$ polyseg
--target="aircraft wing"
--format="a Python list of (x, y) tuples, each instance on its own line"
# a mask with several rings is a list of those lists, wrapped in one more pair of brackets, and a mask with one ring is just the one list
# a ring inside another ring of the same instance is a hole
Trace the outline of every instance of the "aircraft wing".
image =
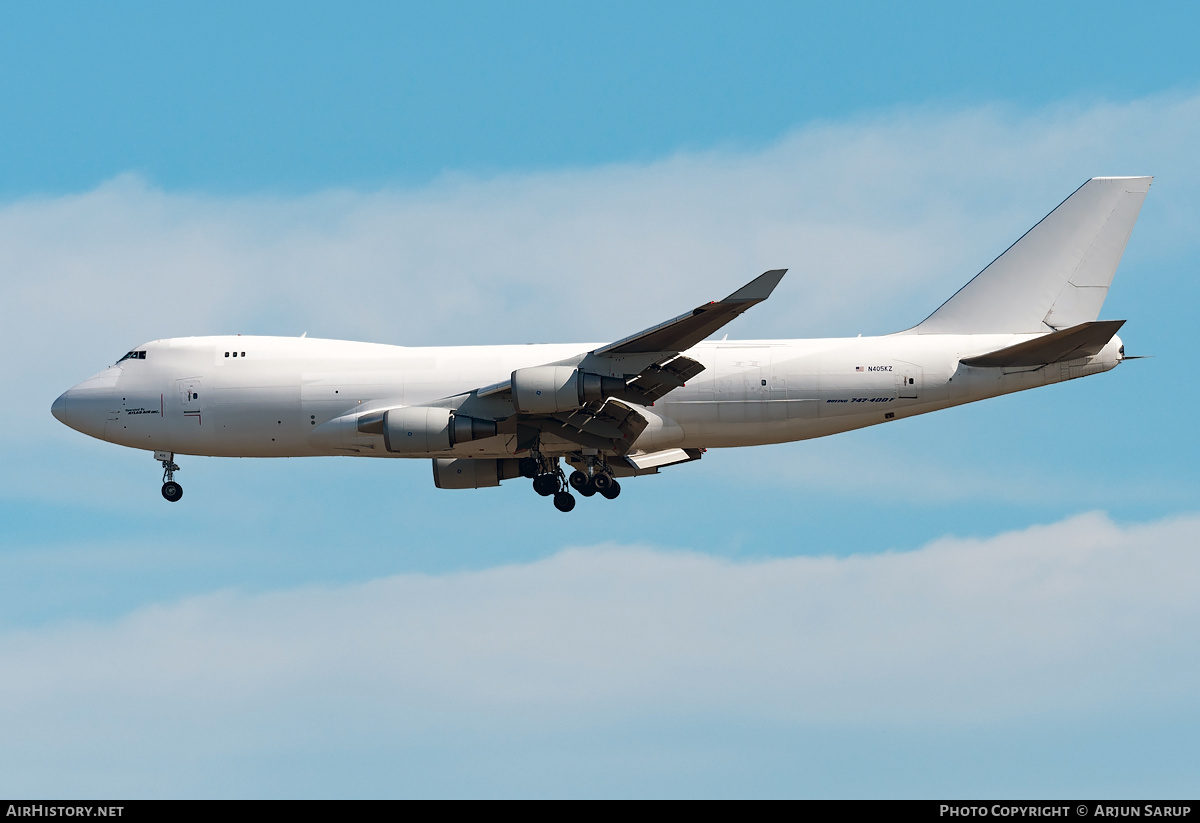
[(625, 398), (648, 406), (672, 390), (681, 386), (704, 370), (703, 365), (680, 354), (708, 337), (750, 308), (767, 299), (786, 273), (786, 268), (765, 272), (723, 300), (710, 302), (689, 312), (597, 349), (587, 355), (581, 366), (592, 371), (624, 376), (628, 383)]
[(460, 407), (465, 414), (481, 414), (489, 411), (493, 419), (503, 416), (515, 423), (519, 449), (529, 448), (541, 433), (552, 434), (582, 446), (626, 454), (648, 422), (629, 402), (647, 406), (705, 370), (702, 364), (682, 354), (751, 307), (767, 299), (785, 274), (787, 269), (769, 270), (722, 300), (707, 303), (686, 313), (602, 347), (545, 367), (575, 368), (590, 379), (604, 379), (604, 395), (571, 409), (538, 414), (521, 413), (513, 401), (513, 377), (475, 390), (467, 396)]
[(680, 352), (692, 347), (751, 307), (767, 299), (788, 270), (780, 269), (766, 272), (723, 300), (708, 303), (677, 317), (595, 350), (594, 355), (632, 354), (669, 351)]

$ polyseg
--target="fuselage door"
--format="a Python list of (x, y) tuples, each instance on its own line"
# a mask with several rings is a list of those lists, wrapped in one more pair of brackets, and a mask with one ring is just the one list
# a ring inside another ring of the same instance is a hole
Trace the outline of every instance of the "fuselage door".
[(747, 346), (730, 344), (717, 346), (715, 392), (719, 421), (727, 423), (757, 423), (765, 420), (770, 393), (769, 382), (771, 359), (771, 348), (767, 346)]
[(182, 415), (186, 418), (195, 419), (198, 425), (202, 425), (202, 412), (207, 398), (200, 378), (184, 378), (176, 381), (179, 393)]
[(898, 399), (918, 399), (921, 391), (922, 377), (923, 372), (921, 367), (909, 364), (898, 364), (897, 368), (899, 376)]

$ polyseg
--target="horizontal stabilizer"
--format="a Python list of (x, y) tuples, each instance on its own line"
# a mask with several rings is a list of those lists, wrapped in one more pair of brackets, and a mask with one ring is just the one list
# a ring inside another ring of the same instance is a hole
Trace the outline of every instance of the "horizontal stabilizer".
[(1099, 353), (1125, 322), (1124, 320), (1088, 322), (985, 354), (960, 360), (963, 364), (976, 367), (1004, 367), (1039, 366), (1057, 362), (1091, 356)]

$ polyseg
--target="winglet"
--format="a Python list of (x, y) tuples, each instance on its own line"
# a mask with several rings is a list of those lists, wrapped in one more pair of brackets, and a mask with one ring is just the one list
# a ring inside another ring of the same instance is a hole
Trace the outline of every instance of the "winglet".
[(768, 298), (786, 273), (788, 269), (778, 269), (765, 272), (723, 300), (722, 303), (739, 302), (760, 302)]

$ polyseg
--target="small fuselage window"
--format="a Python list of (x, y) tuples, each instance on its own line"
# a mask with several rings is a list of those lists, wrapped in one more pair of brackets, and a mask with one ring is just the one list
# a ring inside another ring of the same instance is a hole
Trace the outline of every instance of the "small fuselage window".
[(117, 363), (132, 359), (138, 359), (142, 360), (146, 359), (146, 353), (145, 349), (140, 351), (130, 351), (117, 361)]

